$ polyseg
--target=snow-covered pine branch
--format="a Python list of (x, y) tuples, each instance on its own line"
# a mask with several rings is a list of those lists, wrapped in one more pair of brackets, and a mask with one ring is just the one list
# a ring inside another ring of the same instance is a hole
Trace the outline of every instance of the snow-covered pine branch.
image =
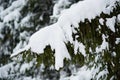
[[(11, 35), (14, 36), (19, 29), (24, 32), (19, 34), (21, 39), (16, 43), (20, 43), (15, 47), (14, 52), (10, 57), (14, 60), (8, 64), (0, 67), (0, 79), (21, 79), (26, 80), (26, 79), (30, 80), (36, 79), (65, 80), (88, 80), (93, 79), (100, 80), (106, 80), (119, 79), (120, 74), (119, 73), (120, 69), (119, 65), (120, 65), (119, 61), (120, 55), (119, 56), (120, 48), (119, 50), (120, 44), (120, 0), (81, 0), (77, 2), (79, 0), (54, 0), (57, 2), (54, 7), (53, 16), (50, 18), (59, 18), (57, 22), (53, 24), (40, 29), (36, 32), (29, 38), (30, 34), (31, 34), (41, 26), (45, 26), (48, 22), (49, 17), (47, 16), (52, 13), (46, 14), (46, 8), (50, 8), (47, 5), (40, 5), (42, 0), (22, 0), (24, 4), (18, 3), (22, 1), (20, 0), (16, 0), (11, 6), (4, 10), (0, 13), (1, 15), (8, 11), (5, 16), (1, 16), (1, 25), (4, 30), (3, 25), (7, 24), (9, 29), (15, 32)], [(24, 44), (24, 40), (30, 40), (25, 48), (21, 48), (26, 45), (26, 41)], [(51, 4), (50, 0), (43, 0), (48, 3), (45, 4)], [(10, 45), (6, 42), (10, 40), (9, 39), (5, 40), (6, 45)], [(70, 3), (70, 1), (75, 1), (78, 3)], [(33, 29), (28, 33), (29, 29)], [(20, 5), (15, 5), (16, 2)], [(15, 36), (14, 39), (19, 38)], [(71, 8), (67, 7), (71, 5)], [(12, 11), (11, 9), (12, 6)], [(42, 6), (42, 10), (41, 7)]]
[[(74, 34), (76, 33), (75, 28), (79, 28), (80, 27), (79, 24), (81, 22), (85, 22), (85, 19), (88, 19), (89, 22), (91, 22), (91, 20), (95, 18), (101, 14), (103, 11), (103, 14), (109, 14), (114, 11), (112, 10), (116, 7), (115, 3), (120, 0), (97, 0), (99, 1), (93, 0), (84, 0), (86, 1), (81, 1), (71, 6), (70, 9), (64, 10), (56, 23), (54, 24), (41, 29), (32, 35), (27, 46), (23, 49), (11, 55), (12, 56), (19, 54), (22, 51), (30, 49), (31, 51), (39, 54), (44, 53), (44, 48), (48, 45), (50, 45), (52, 50), (55, 50), (55, 66), (57, 70), (61, 67), (63, 67), (63, 62), (64, 58), (66, 58), (71, 59), (71, 58), (67, 49), (65, 43), (69, 42), (74, 45), (74, 51), (75, 55), (77, 51), (79, 48), (79, 52), (81, 52), (85, 57), (86, 55), (85, 47), (83, 43), (76, 41), (78, 40), (73, 40), (72, 34), (74, 33)], [(111, 29), (115, 31), (111, 26), (107, 26)], [(101, 51), (106, 48), (104, 44), (104, 48), (99, 51)], [(104, 33), (103, 35), (103, 41), (104, 39)], [(88, 5), (91, 4), (93, 5)], [(112, 27), (114, 27), (113, 25)]]

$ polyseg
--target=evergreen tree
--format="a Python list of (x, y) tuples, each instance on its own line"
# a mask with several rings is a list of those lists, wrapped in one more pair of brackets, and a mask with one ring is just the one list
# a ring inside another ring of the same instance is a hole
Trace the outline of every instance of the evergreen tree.
[[(0, 30), (1, 35), (0, 38), (1, 52), (0, 54), (2, 61), (0, 61), (1, 66), (0, 71), (4, 70), (6, 70), (2, 72), (7, 75), (4, 75), (0, 74), (0, 78), (3, 79), (9, 80), (14, 79), (26, 80), (27, 79), (58, 80), (80, 79), (83, 80), (83, 79), (88, 80), (90, 79), (97, 80), (119, 80), (120, 78), (120, 53), (119, 55), (120, 49), (120, 1), (118, 0), (109, 0), (108, 2), (112, 1), (114, 2), (105, 6), (105, 9), (111, 9), (110, 12), (100, 12), (100, 15), (98, 15), (92, 18), (84, 18), (84, 21), (80, 20), (77, 25), (73, 22), (70, 26), (70, 28), (65, 28), (66, 24), (66, 23), (62, 25), (63, 34), (67, 37), (67, 41), (63, 42), (69, 54), (70, 58), (63, 55), (63, 66), (60, 65), (58, 70), (56, 70), (56, 52), (58, 48), (54, 48), (52, 44), (48, 44), (44, 47), (43, 48), (43, 53), (39, 53), (34, 51), (32, 51), (32, 46), (29, 47), (31, 48), (25, 48), (15, 54), (10, 58), (10, 54), (25, 46), (31, 42), (28, 42), (30, 35), (34, 36), (38, 33), (32, 34), (39, 29), (42, 32), (43, 29), (45, 32), (45, 29), (49, 31), (51, 28), (55, 29), (59, 32), (58, 26), (57, 28), (53, 28), (52, 26), (48, 26), (48, 28), (45, 27), (47, 25), (51, 25), (52, 23), (57, 22), (59, 25), (60, 19), (67, 19), (65, 18), (70, 16), (66, 15), (62, 17), (60, 16), (65, 14), (64, 10), (67, 12), (66, 8), (69, 8), (69, 5), (71, 10), (76, 4), (75, 5), (76, 1), (78, 5), (81, 1), (81, 3), (84, 1), (72, 0), (67, 0), (66, 4), (64, 0), (59, 0), (59, 1), (55, 0), (27, 0), (29, 1), (22, 0), (25, 4), (16, 7), (8, 13), (4, 11), (13, 6), (13, 2), (14, 2), (18, 3), (20, 0), (17, 1), (11, 0), (7, 2), (12, 6), (6, 5), (4, 8), (3, 4), (4, 2), (1, 1), (3, 9), (0, 14), (1, 15), (1, 20), (0, 25), (3, 25), (1, 29)], [(18, 13), (20, 13), (16, 15), (20, 17), (18, 17), (13, 19), (6, 18), (3, 16), (3, 12), (6, 17), (5, 13), (9, 14), (17, 10), (18, 7)], [(50, 15), (52, 15), (53, 7), (54, 3), (55, 4), (59, 7), (54, 6), (55, 10), (58, 7), (60, 12), (58, 14), (54, 13), (54, 14), (51, 18)], [(68, 29), (71, 29), (72, 34), (72, 38), (71, 40), (69, 36), (70, 34), (70, 30)], [(54, 41), (56, 40), (56, 36), (54, 35), (52, 40)], [(59, 4), (60, 2), (61, 1), (65, 4)], [(31, 36), (30, 41), (32, 41), (33, 40)], [(42, 26), (46, 28), (44, 28), (40, 29)], [(49, 32), (45, 34), (52, 33), (53, 32)], [(62, 55), (65, 51), (66, 50), (63, 50), (63, 51)], [(49, 35), (47, 35), (49, 41)], [(82, 73), (82, 71), (84, 71), (84, 75)], [(72, 17), (74, 18), (72, 19), (78, 19), (76, 18)], [(62, 38), (58, 35), (57, 39), (58, 37)], [(40, 41), (35, 39), (34, 39), (36, 41)], [(84, 76), (85, 75), (86, 75), (85, 79)], [(71, 16), (74, 15), (73, 13)], [(97, 11), (96, 14), (98, 14)], [(66, 31), (69, 30), (69, 32)], [(58, 47), (61, 48), (61, 46)], [(81, 76), (83, 75), (83, 78)], [(85, 73), (87, 72), (88, 74)]]

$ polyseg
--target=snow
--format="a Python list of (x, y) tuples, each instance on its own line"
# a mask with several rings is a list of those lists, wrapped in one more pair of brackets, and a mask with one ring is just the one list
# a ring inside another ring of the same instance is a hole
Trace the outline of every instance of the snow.
[[(93, 66), (91, 70), (92, 71), (92, 75), (93, 79), (96, 77), (96, 80), (100, 80), (99, 79), (104, 77), (105, 80), (106, 80), (106, 74), (108, 74), (109, 73), (107, 69), (107, 66), (104, 66), (104, 69), (100, 69), (102, 68), (102, 64), (99, 64), (96, 69), (96, 65)], [(99, 60), (99, 59), (98, 58), (98, 60)], [(96, 75), (96, 74), (97, 74), (98, 75)], [(89, 80), (89, 79), (88, 78), (88, 80)]]
[(103, 24), (104, 20), (105, 19), (101, 18), (100, 17), (99, 22), (101, 25), (104, 25), (104, 22)]
[(120, 23), (120, 13), (117, 17), (118, 22)]
[(3, 7), (1, 5), (0, 7), (0, 12), (2, 12), (3, 11)]
[(103, 42), (102, 43), (100, 46), (96, 47), (96, 51), (97, 53), (101, 52), (106, 49), (109, 49), (108, 41), (107, 43), (105, 39), (107, 38), (103, 33), (102, 38)]
[(115, 32), (115, 21), (116, 17), (115, 16), (111, 18), (107, 18), (106, 24), (109, 29), (111, 29), (111, 31)]
[[(31, 36), (29, 44), (31, 49), (31, 51), (38, 53), (42, 53), (45, 51), (43, 51), (46, 46), (47, 45), (51, 45), (52, 50), (56, 49), (55, 50), (55, 67), (58, 71), (59, 67), (63, 67), (63, 59), (65, 58), (69, 58), (70, 60), (70, 57), (66, 47), (64, 43), (65, 42), (65, 38), (63, 32), (62, 34), (62, 29), (56, 24), (49, 26), (42, 29)], [(37, 48), (36, 46), (37, 43)]]
[(25, 73), (25, 71), (31, 69), (29, 68), (33, 66), (32, 62), (28, 63), (25, 63), (21, 65), (20, 71), (21, 73)]
[(14, 52), (18, 51), (21, 47), (22, 46), (22, 42), (20, 41), (14, 49), (13, 52)]
[[(5, 25), (9, 26), (11, 30), (12, 28), (13, 30), (13, 26), (15, 29), (18, 29), (19, 25), (19, 23), (18, 23), (21, 17), (21, 16), (20, 12), (23, 7), (24, 7), (27, 2), (27, 0), (15, 0), (17, 1), (13, 1), (11, 5), (12, 6), (10, 6), (1, 12), (0, 13), (0, 19), (4, 22), (1, 22)], [(14, 26), (12, 25), (11, 25), (10, 21), (13, 21), (14, 22)], [(12, 31), (10, 32), (14, 32), (16, 31)]]
[(107, 75), (108, 71), (104, 70), (98, 73), (100, 74), (97, 75), (97, 79), (95, 80), (99, 80), (101, 76), (103, 78), (106, 73)]
[(112, 56), (116, 57), (116, 52), (112, 52)]
[(83, 43), (80, 43), (76, 40), (74, 44), (74, 52), (76, 55), (79, 49), (79, 53), (80, 52), (85, 56), (86, 56), (85, 45), (84, 47)]
[[(86, 18), (90, 21), (95, 18), (95, 17), (100, 15), (100, 13), (105, 12), (110, 12), (114, 5), (114, 3), (118, 0), (83, 0), (85, 1), (80, 1), (77, 3), (71, 6), (70, 8), (63, 11), (62, 12), (57, 22), (54, 24), (41, 29), (32, 35), (27, 46), (27, 49), (26, 47), (22, 49), (19, 50), (11, 55), (12, 56), (14, 56), (25, 50), (31, 49), (32, 52), (36, 52), (36, 53), (40, 54), (44, 52), (44, 48), (48, 45), (50, 45), (53, 51), (54, 49), (55, 51), (55, 67), (58, 71), (60, 67), (63, 67), (63, 59), (65, 58), (70, 59), (70, 56), (65, 44), (66, 43), (69, 41), (70, 43), (75, 45), (76, 48), (74, 52), (76, 52), (77, 48), (79, 48), (81, 53), (85, 56), (85, 49), (84, 44), (73, 41), (72, 34), (73, 32), (74, 34), (72, 27), (77, 28), (80, 26), (78, 24), (81, 20), (83, 23)], [(105, 40), (105, 35), (103, 35), (103, 42), (99, 49), (97, 46), (96, 51), (98, 52), (102, 51), (102, 50), (107, 48), (108, 47), (108, 43)], [(107, 23), (106, 23), (111, 30), (114, 31), (114, 23), (115, 17), (111, 18), (113, 19), (107, 19)], [(56, 12), (54, 12), (54, 14), (59, 14)], [(87, 73), (86, 71), (85, 73)], [(81, 75), (83, 75), (82, 73)]]
[[(19, 16), (18, 18), (19, 15), (20, 17), (20, 14), (18, 10), (16, 10), (10, 13), (6, 16), (4, 17), (4, 21), (2, 22), (8, 22), (14, 20), (18, 21)], [(14, 14), (14, 15), (13, 16), (13, 14)]]
[[(16, 0), (18, 1), (14, 1), (11, 6), (6, 9), (0, 13), (0, 16), (2, 19), (7, 15), (12, 13), (9, 13), (15, 10), (17, 9), (15, 8), (20, 9), (24, 6), (22, 5), (25, 5), (27, 1), (28, 0)], [(12, 18), (13, 15), (10, 15), (12, 16), (8, 18)], [(16, 13), (15, 12), (15, 14), (16, 14)]]
[[(64, 58), (71, 59), (71, 58), (65, 44), (66, 43), (69, 41), (74, 47), (74, 54), (77, 54), (78, 51), (82, 53), (83, 56), (86, 56), (85, 46), (83, 43), (79, 42), (76, 40), (74, 41), (72, 37), (72, 33), (76, 33), (77, 32), (73, 29), (79, 27), (79, 22), (84, 22), (84, 21), (87, 17), (89, 20), (89, 21), (97, 16), (99, 16), (102, 11), (105, 13), (109, 14), (113, 7), (111, 6), (114, 6), (114, 2), (118, 0), (87, 0), (81, 1), (77, 3), (72, 5), (71, 8), (67, 9), (64, 9), (60, 8), (64, 5), (67, 5), (63, 7), (63, 8), (70, 4), (68, 0), (59, 0), (58, 4), (55, 5), (53, 14), (55, 17), (59, 17), (58, 22), (54, 24), (41, 29), (32, 35), (27, 46), (25, 46), (27, 44), (22, 41), (20, 41), (13, 51), (13, 54), (10, 56), (12, 57), (17, 55), (23, 51), (31, 49), (32, 52), (37, 52), (35, 53), (40, 54), (44, 53), (44, 48), (48, 45), (50, 45), (52, 50), (55, 50), (55, 55), (54, 53), (55, 59), (55, 66), (56, 70), (59, 70), (60, 67), (63, 67), (64, 63), (64, 61), (63, 63)], [(0, 32), (2, 29), (3, 26), (4, 28), (4, 23), (10, 23), (8, 22), (14, 20), (15, 28), (18, 28), (18, 24), (17, 22), (21, 16), (20, 11), (19, 13), (20, 10), (26, 2), (26, 0), (16, 0), (10, 7), (3, 11), (3, 9), (4, 8), (0, 7), (0, 16), (3, 20), (3, 23), (0, 22)], [(90, 70), (89, 69), (88, 67), (83, 66), (83, 67), (73, 73), (70, 77), (67, 77), (66, 78), (65, 73), (61, 73), (62, 77), (60, 80), (89, 80), (97, 74), (96, 80), (99, 80), (100, 77), (103, 76), (108, 73), (107, 70), (104, 70), (100, 71), (99, 68)], [(12, 73), (8, 74), (9, 70), (11, 71), (20, 69), (20, 73), (24, 73), (26, 69), (29, 69), (30, 71), (30, 67), (34, 65), (31, 63), (24, 63), (21, 65), (13, 66), (13, 62), (2, 67), (0, 67), (0, 78), (4, 77), (8, 77)], [(104, 50), (108, 49), (108, 45), (109, 46), (106, 40), (107, 37), (103, 34), (102, 37), (103, 42), (102, 43), (100, 46), (96, 47), (96, 52), (98, 53), (103, 51)], [(29, 22), (30, 17), (34, 14), (29, 14), (25, 17), (24, 17), (20, 23), (20, 26), (23, 27), (31, 27), (31, 23), (30, 25)], [(113, 18), (107, 18), (107, 22), (106, 23), (108, 27), (111, 31), (115, 32), (114, 23), (115, 25), (115, 17), (111, 17)], [(29, 40), (27, 32), (22, 32), (19, 37), (20, 39), (21, 40), (25, 38)], [(38, 75), (39, 76), (38, 78), (26, 77), (21, 78), (21, 79), (26, 80), (40, 80), (40, 76)], [(102, 25), (104, 25), (104, 20), (101, 18), (98, 22)], [(119, 44), (120, 42), (120, 38), (116, 38), (116, 42), (114, 43)], [(41, 64), (40, 71), (44, 70), (44, 64)], [(100, 56), (95, 56), (95, 62), (97, 62)], [(117, 17), (118, 22), (120, 22), (120, 13)], [(113, 52), (112, 55), (112, 56), (116, 56), (117, 53)], [(51, 69), (55, 68), (54, 67), (53, 64), (50, 68)], [(92, 54), (92, 50), (90, 47), (89, 50)], [(4, 35), (0, 35), (0, 38), (4, 37), (2, 36)], [(101, 28), (101, 26), (98, 27)], [(7, 41), (6, 44), (8, 44)], [(99, 64), (98, 64), (99, 66), (101, 65)], [(25, 47), (23, 48), (24, 45)]]
[(59, 17), (59, 16), (61, 13), (65, 8), (66, 7), (71, 4), (69, 1), (70, 0), (58, 0), (58, 2), (54, 5), (53, 10), (53, 15), (51, 16), (58, 17)]
[(2, 67), (0, 67), (0, 78), (8, 77), (9, 73), (8, 75), (8, 71), (12, 68), (14, 63), (10, 63)]
[(29, 23), (30, 17), (34, 14), (28, 14), (27, 16), (22, 19), (20, 24), (22, 28), (23, 26), (27, 27), (30, 27), (31, 24)]
[(118, 44), (120, 43), (120, 38), (116, 38), (116, 39), (115, 43)]
[[(80, 71), (79, 69), (79, 71), (74, 78), (74, 75), (73, 77), (72, 75), (70, 80), (87, 80), (91, 79), (92, 75), (92, 74), (90, 70), (86, 70), (86, 67), (82, 67)], [(76, 76), (77, 76), (77, 77), (76, 78)]]
[[(28, 0), (13, 0), (11, 1), (12, 0), (8, 1), (7, 0), (9, 7), (4, 8), (6, 9), (3, 8), (3, 10), (0, 6), (1, 11), (0, 12), (0, 21), (1, 19), (0, 26), (0, 34), (1, 32), (0, 37), (0, 38), (4, 38), (5, 36), (5, 34), (1, 35), (3, 31), (5, 27), (8, 27), (10, 30), (10, 36), (12, 33), (14, 39), (16, 34), (16, 33), (20, 33), (18, 31), (20, 30), (21, 22), (19, 22), (19, 21), (21, 17), (22, 16), (20, 11), (22, 10), (22, 9), (26, 4)], [(2, 51), (3, 49), (3, 54), (11, 54), (11, 50), (9, 53), (9, 50), (7, 46), (11, 43), (7, 40), (5, 43), (4, 42), (1, 48)], [(23, 48), (19, 46), (19, 43), (18, 46), (15, 47), (17, 47), (16, 50), (14, 48), (13, 52), (15, 50), (16, 51), (21, 48)], [(21, 44), (21, 46), (24, 46), (26, 44)], [(7, 1), (2, 1), (1, 5), (2, 3), (5, 4), (3, 3)], [(18, 36), (18, 38), (23, 36), (20, 36), (22, 35)], [(27, 36), (25, 40), (28, 38)], [(3, 6), (2, 4), (1, 6)]]
[[(3, 26), (4, 27), (3, 23), (0, 22), (0, 34), (2, 31)], [(4, 37), (1, 33), (0, 35), (0, 39), (2, 39)]]
[(29, 45), (25, 46), (26, 47), (18, 50), (16, 50), (18, 46), (19, 48), (20, 46), (19, 44), (14, 50), (14, 54), (11, 54), (11, 57), (18, 55), (18, 53), (20, 53), (26, 50), (29, 50), (30, 46), (29, 48)]
[[(88, 67), (84, 66), (82, 67), (75, 73), (68, 77), (64, 77), (64, 76), (59, 79), (61, 80), (90, 80), (92, 77), (92, 71), (94, 70), (90, 70), (86, 68)], [(64, 72), (64, 74), (65, 74), (65, 73)]]

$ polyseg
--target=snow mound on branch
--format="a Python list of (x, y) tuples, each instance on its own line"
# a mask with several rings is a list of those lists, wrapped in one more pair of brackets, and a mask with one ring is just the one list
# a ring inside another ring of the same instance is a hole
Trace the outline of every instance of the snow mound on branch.
[[(114, 4), (117, 0), (83, 0), (85, 1), (80, 1), (77, 3), (72, 5), (70, 8), (63, 11), (62, 12), (58, 20), (58, 22), (52, 25), (41, 29), (32, 35), (27, 46), (27, 48), (21, 49), (15, 53), (14, 52), (11, 56), (17, 55), (18, 53), (23, 51), (26, 50), (31, 49), (32, 52), (41, 53), (43, 53), (44, 49), (47, 45), (50, 45), (53, 51), (55, 48), (55, 67), (57, 70), (61, 67), (63, 67), (63, 59), (66, 58), (70, 59), (70, 56), (65, 44), (66, 43), (69, 41), (69, 42), (75, 46), (76, 45), (76, 41), (73, 41), (72, 34), (72, 33), (76, 33), (74, 31), (75, 26), (77, 29), (79, 26), (78, 24), (81, 20), (83, 23), (85, 19), (88, 19), (90, 22), (90, 20), (96, 18), (94, 17), (101, 15), (99, 14), (103, 12), (107, 14), (108, 14), (112, 11)], [(83, 50), (81, 50), (81, 52), (84, 56), (85, 54), (85, 48), (83, 44), (79, 43), (78, 42), (79, 46), (77, 48), (81, 47), (82, 45)], [(74, 49), (77, 50), (79, 49)], [(76, 52), (75, 50), (74, 52)]]
[(115, 16), (111, 18), (107, 18), (107, 20), (106, 24), (111, 31), (115, 32), (115, 26), (114, 28), (115, 24), (116, 17)]
[(50, 45), (53, 51), (55, 48), (55, 66), (58, 71), (59, 67), (63, 67), (63, 59), (65, 58), (69, 58), (70, 60), (70, 57), (66, 47), (64, 43), (66, 40), (62, 30), (59, 26), (60, 25), (55, 24), (53, 25), (52, 25), (48, 27), (46, 27), (40, 30), (31, 36), (29, 44), (31, 48), (31, 51), (38, 53), (42, 53), (45, 51), (43, 51), (46, 46), (46, 45)]

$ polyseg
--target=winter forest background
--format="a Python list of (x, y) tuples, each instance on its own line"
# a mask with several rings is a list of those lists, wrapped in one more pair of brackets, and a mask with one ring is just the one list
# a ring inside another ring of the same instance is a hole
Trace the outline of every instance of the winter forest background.
[(0, 80), (120, 80), (120, 0), (0, 0)]

